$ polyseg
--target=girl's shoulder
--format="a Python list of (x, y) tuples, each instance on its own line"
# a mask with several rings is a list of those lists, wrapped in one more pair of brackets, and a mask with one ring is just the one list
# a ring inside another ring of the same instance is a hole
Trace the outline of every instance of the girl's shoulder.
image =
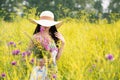
[(41, 35), (35, 34), (34, 34), (32, 38), (33, 41), (36, 41), (41, 43), (43, 41)]
[(40, 36), (41, 35), (35, 34), (34, 33), (33, 38), (36, 38)]
[(41, 38), (41, 35), (39, 34), (34, 34), (33, 37), (33, 39), (36, 39)]

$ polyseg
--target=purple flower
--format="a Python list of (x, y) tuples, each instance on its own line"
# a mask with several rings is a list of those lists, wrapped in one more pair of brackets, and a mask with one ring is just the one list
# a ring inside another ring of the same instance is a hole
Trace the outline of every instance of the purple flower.
[(106, 57), (108, 60), (113, 61), (114, 59), (113, 55), (111, 54), (107, 54)]
[(53, 74), (53, 78), (57, 78), (56, 74)]
[(32, 64), (34, 63), (34, 59), (33, 57), (30, 61), (31, 65)]
[(25, 57), (26, 56), (26, 52), (23, 52), (22, 55), (22, 57)]
[(14, 44), (14, 42), (10, 41), (12, 42), (9, 42), (10, 45)]
[(11, 63), (12, 65), (16, 65), (18, 63), (16, 61), (12, 61)]
[(50, 51), (50, 48), (48, 39), (44, 39), (44, 42), (43, 40), (42, 44), (45, 49), (45, 50)]
[(3, 78), (7, 75), (4, 73), (2, 73), (1, 76)]
[(16, 47), (16, 44), (12, 41), (11, 40), (8, 44), (8, 46), (12, 46)]
[(44, 45), (44, 47), (48, 52), (50, 49), (49, 45)]
[(14, 55), (18, 55), (20, 52), (20, 50), (13, 50), (12, 53)]
[(25, 55), (30, 56), (31, 52), (27, 51), (22, 53), (22, 57), (23, 57), (27, 56)]
[(30, 51), (26, 51), (28, 57), (29, 55), (30, 57), (31, 52)]
[(46, 29), (43, 27), (42, 27), (40, 28), (40, 32), (42, 32)]

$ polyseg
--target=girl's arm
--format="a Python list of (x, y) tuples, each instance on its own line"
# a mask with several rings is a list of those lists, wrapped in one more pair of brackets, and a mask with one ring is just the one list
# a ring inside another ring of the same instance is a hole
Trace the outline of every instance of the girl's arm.
[(58, 50), (57, 57), (56, 55), (56, 59), (57, 61), (60, 57), (64, 48), (65, 42), (65, 40), (61, 33), (57, 32), (56, 31), (55, 35), (61, 42), (61, 44)]
[(56, 55), (56, 59), (57, 61), (60, 57), (64, 48), (64, 43), (62, 43), (60, 48), (58, 50), (57, 57)]

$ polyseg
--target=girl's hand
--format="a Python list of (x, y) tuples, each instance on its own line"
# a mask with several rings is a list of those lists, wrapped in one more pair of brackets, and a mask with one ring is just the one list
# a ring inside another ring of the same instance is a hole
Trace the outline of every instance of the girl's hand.
[(65, 44), (65, 40), (62, 34), (58, 32), (55, 32), (55, 36), (60, 40), (61, 40), (62, 44)]

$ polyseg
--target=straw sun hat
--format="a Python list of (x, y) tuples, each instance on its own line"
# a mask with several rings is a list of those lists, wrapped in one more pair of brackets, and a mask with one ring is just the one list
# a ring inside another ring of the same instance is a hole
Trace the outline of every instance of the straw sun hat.
[(33, 23), (41, 25), (45, 27), (50, 27), (55, 25), (57, 29), (58, 28), (62, 25), (63, 22), (61, 21), (55, 21), (54, 18), (54, 14), (50, 11), (43, 11), (40, 15), (40, 20), (30, 19), (29, 20)]

